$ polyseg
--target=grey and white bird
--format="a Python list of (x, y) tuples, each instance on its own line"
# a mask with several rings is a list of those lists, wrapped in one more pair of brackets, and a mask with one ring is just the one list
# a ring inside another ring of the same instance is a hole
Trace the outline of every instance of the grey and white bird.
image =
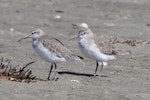
[(82, 61), (83, 58), (77, 55), (73, 54), (70, 50), (66, 48), (62, 42), (55, 38), (47, 35), (46, 34), (43, 30), (39, 29), (34, 29), (36, 30), (32, 30), (30, 34), (26, 36), (25, 37), (18, 40), (19, 41), (24, 40), (22, 39), (32, 38), (32, 46), (36, 53), (42, 58), (48, 62), (52, 63), (51, 64), (50, 70), (48, 76), (48, 78), (46, 79), (50, 80), (50, 76), (53, 69), (54, 69), (54, 78), (53, 76), (52, 80), (57, 80), (56, 74), (57, 64), (58, 63), (64, 62), (72, 60), (77, 60)]
[[(100, 76), (101, 72), (102, 72), (103, 66), (107, 65), (107, 61), (111, 60), (115, 60), (116, 58), (114, 54), (117, 51), (113, 45), (107, 40), (102, 36), (96, 36), (91, 30), (86, 23), (82, 23), (79, 25), (76, 26), (80, 29), (79, 30), (78, 36), (75, 37), (69, 40), (71, 40), (77, 38), (78, 38), (78, 46), (81, 52), (87, 57), (91, 59), (96, 60), (96, 67), (95, 71), (94, 76)], [(101, 66), (100, 70), (97, 75), (97, 71), (100, 64)]]

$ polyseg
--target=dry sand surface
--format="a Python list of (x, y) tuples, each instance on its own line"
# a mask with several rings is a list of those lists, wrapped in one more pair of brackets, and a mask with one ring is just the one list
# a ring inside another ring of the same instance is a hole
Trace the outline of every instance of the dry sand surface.
[[(23, 65), (35, 60), (37, 62), (29, 66), (35, 76), (46, 79), (49, 69), (50, 64), (43, 60), (36, 54), (32, 48), (31, 43), (31, 39), (27, 39), (19, 43), (16, 41), (20, 38), (23, 37), (29, 33), (32, 29), (36, 28), (40, 28), (44, 30), (47, 34), (57, 38), (63, 42), (67, 47), (75, 53), (81, 55), (85, 57), (84, 64), (79, 62), (70, 62), (66, 63), (58, 64), (59, 77), (59, 81), (48, 81), (44, 82), (40, 81), (33, 83), (15, 82), (9, 81), (5, 79), (0, 79), (0, 100), (149, 100), (150, 96), (150, 48), (146, 46), (133, 47), (126, 45), (116, 45), (123, 49), (130, 50), (132, 53), (133, 59), (130, 59), (130, 56), (118, 56), (116, 61), (108, 61), (108, 66), (105, 66), (102, 74), (108, 77), (94, 78), (90, 76), (93, 74), (96, 66), (95, 61), (91, 60), (87, 58), (78, 50), (77, 45), (77, 39), (70, 42), (66, 41), (77, 34), (78, 29), (73, 29), (72, 24), (84, 22), (88, 24), (95, 34), (105, 34), (109, 36), (116, 36), (120, 37), (124, 39), (138, 39), (145, 40), (149, 41), (150, 35), (150, 0), (0, 0), (0, 57), (9, 58), (12, 60), (14, 65), (20, 64)], [(55, 18), (55, 16), (61, 16), (61, 18)]]

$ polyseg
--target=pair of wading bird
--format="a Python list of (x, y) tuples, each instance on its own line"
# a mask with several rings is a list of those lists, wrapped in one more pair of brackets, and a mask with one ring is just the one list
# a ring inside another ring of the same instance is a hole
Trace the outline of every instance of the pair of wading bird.
[[(75, 54), (74, 54), (64, 46), (62, 42), (55, 38), (50, 36), (48, 36), (40, 29), (35, 29), (27, 36), (18, 40), (19, 41), (20, 41), (27, 38), (32, 38), (32, 45), (34, 49), (39, 55), (42, 58), (51, 63), (50, 72), (49, 70), (48, 78), (46, 79), (50, 80), (50, 76), (52, 71), (54, 71), (54, 77), (51, 79), (53, 80), (57, 80), (56, 73), (57, 66), (56, 64), (61, 62), (65, 62), (71, 60), (77, 60), (81, 61), (83, 58)], [(96, 67), (95, 71), (94, 76), (100, 76), (101, 72), (102, 72), (103, 66), (107, 65), (107, 61), (116, 59), (115, 55), (114, 57), (114, 52), (118, 50), (109, 42), (109, 41), (102, 38), (98, 37), (95, 35), (93, 33), (85, 22), (80, 24), (76, 26), (80, 29), (79, 30), (78, 36), (75, 37), (69, 40), (71, 40), (77, 38), (78, 38), (78, 46), (80, 50), (85, 56), (94, 60), (96, 60)], [(101, 67), (99, 71), (98, 70), (99, 65), (101, 65)]]

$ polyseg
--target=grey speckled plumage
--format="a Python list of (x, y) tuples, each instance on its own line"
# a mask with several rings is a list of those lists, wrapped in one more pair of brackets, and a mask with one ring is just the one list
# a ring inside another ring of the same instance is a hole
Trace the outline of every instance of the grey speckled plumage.
[(57, 39), (50, 36), (45, 35), (41, 37), (40, 37), (36, 43), (32, 45), (35, 45), (33, 46), (40, 44), (38, 43), (42, 43), (44, 47), (48, 49), (51, 53), (55, 54), (57, 57), (64, 58), (68, 60), (81, 60), (80, 57), (72, 53), (69, 49), (65, 47), (63, 43)]

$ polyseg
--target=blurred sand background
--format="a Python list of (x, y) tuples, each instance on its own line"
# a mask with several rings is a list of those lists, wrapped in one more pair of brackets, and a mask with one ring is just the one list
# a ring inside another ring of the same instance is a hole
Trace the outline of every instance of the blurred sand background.
[[(67, 40), (76, 35), (77, 35), (78, 29), (73, 29), (72, 24), (84, 22), (88, 24), (95, 34), (99, 34), (100, 35), (105, 34), (109, 36), (116, 36), (120, 37), (124, 39), (139, 39), (149, 41), (150, 35), (150, 0), (0, 0), (0, 57), (9, 58), (12, 60), (14, 65), (20, 64), (24, 65), (31, 61), (35, 61), (37, 62), (29, 66), (29, 70), (30, 68), (36, 76), (41, 78), (46, 79), (48, 74), (50, 64), (40, 58), (33, 50), (31, 44), (31, 39), (25, 40), (19, 43), (16, 41), (20, 38), (28, 34), (32, 29), (36, 28), (40, 28), (44, 30), (47, 34), (57, 38), (63, 42), (67, 47), (75, 53), (83, 56), (77, 47), (77, 40), (69, 42)], [(43, 82), (39, 81), (34, 83), (26, 83), (12, 82), (4, 79), (0, 79), (0, 100), (69, 100), (148, 100), (150, 97), (150, 48), (145, 46), (135, 47), (130, 46), (126, 45), (119, 45), (117, 44), (120, 48), (131, 51), (135, 59), (129, 59), (129, 56), (118, 56), (117, 60), (108, 62), (108, 66), (104, 67), (102, 74), (108, 77), (94, 78), (89, 76), (94, 73), (95, 67), (96, 66), (95, 61), (85, 58), (85, 64), (80, 63), (76, 62), (70, 62), (66, 63), (58, 64), (58, 71), (63, 73), (59, 75), (59, 81), (49, 81)], [(61, 16), (61, 19), (57, 19), (54, 17), (58, 15)]]

